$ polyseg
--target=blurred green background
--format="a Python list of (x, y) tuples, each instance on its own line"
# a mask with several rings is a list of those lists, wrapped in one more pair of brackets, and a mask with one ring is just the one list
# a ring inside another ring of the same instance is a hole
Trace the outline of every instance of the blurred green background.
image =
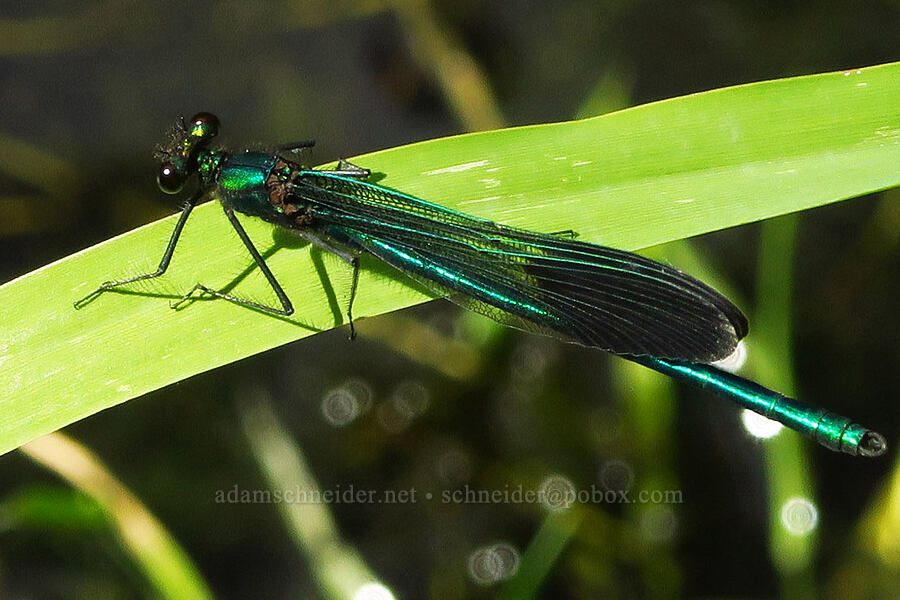
[[(79, 422), (63, 432), (93, 453), (59, 437), (0, 458), (0, 596), (14, 598), (224, 597), (437, 598), (887, 597), (900, 587), (900, 488), (895, 453), (869, 462), (829, 453), (785, 431), (765, 442), (750, 436), (733, 406), (597, 352), (505, 329), (443, 301), (361, 322), (356, 342), (341, 328), (204, 374)], [(209, 109), (221, 117), (226, 141), (234, 146), (268, 145), (314, 137), (314, 163), (462, 131), (571, 119), (722, 86), (897, 61), (900, 6), (896, 1), (797, 2), (478, 2), (350, 1), (339, 2), (41, 3), (0, 7), (0, 282), (177, 210), (174, 200), (156, 191), (152, 151), (175, 116)], [(898, 329), (900, 198), (896, 189), (658, 249), (655, 254), (715, 282), (744, 308), (771, 355), (751, 358), (751, 370), (764, 383), (856, 418), (898, 441)], [(362, 493), (366, 501), (313, 503), (232, 502), (227, 493), (316, 487)], [(460, 502), (467, 489), (499, 492), (491, 502)], [(593, 492), (591, 499), (568, 506), (551, 492)], [(543, 504), (515, 494), (548, 491)]]

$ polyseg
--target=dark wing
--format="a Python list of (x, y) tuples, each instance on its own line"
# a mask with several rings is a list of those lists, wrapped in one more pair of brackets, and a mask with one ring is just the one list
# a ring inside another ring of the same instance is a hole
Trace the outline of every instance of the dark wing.
[(369, 183), (307, 170), (293, 188), (297, 196), (310, 203), (319, 230), (345, 244), (365, 250), (454, 301), (505, 324), (616, 353), (705, 362), (726, 358), (747, 331), (747, 320), (737, 308), (712, 288), (676, 269), (631, 252), (503, 226)]

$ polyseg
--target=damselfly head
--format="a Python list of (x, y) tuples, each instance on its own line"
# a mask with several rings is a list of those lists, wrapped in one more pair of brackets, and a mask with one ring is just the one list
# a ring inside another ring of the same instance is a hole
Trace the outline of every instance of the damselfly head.
[(158, 148), (156, 155), (160, 162), (157, 179), (160, 188), (164, 193), (174, 194), (180, 192), (187, 178), (197, 170), (197, 156), (199, 151), (207, 146), (210, 140), (217, 135), (219, 126), (218, 118), (210, 113), (202, 112), (196, 114), (187, 123), (182, 116), (176, 123), (167, 144)]

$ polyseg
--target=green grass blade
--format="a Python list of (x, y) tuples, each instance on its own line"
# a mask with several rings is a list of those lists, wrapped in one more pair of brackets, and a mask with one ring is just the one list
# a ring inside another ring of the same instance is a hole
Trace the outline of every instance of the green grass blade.
[(539, 590), (573, 537), (584, 518), (585, 512), (580, 506), (560, 512), (551, 512), (545, 516), (528, 546), (515, 575), (502, 589), (498, 596), (499, 600), (515, 600), (539, 597)]
[(331, 502), (314, 500), (332, 491), (321, 486), (314, 476), (300, 447), (292, 438), (276, 414), (266, 393), (255, 389), (246, 392), (240, 403), (240, 414), (245, 435), (268, 485), (268, 490), (252, 490), (266, 493), (270, 491), (283, 492), (286, 501), (276, 503), (289, 533), (306, 560), (317, 582), (322, 597), (334, 600), (352, 600), (356, 598), (393, 598), (392, 594), (368, 566), (358, 550), (342, 539), (331, 506)]
[(102, 510), (119, 539), (123, 547), (152, 584), (153, 596), (162, 600), (203, 600), (213, 598), (213, 594), (190, 557), (166, 528), (129, 489), (110, 472), (99, 458), (86, 448), (63, 434), (55, 434), (42, 438), (24, 446), (22, 450), (28, 457), (67, 480), (73, 486), (94, 500)]
[[(586, 120), (486, 132), (424, 142), (353, 158), (354, 162), (387, 175), (380, 183), (445, 205), (506, 223), (546, 231), (575, 229), (584, 240), (635, 249), (832, 202), (899, 184), (900, 176), (900, 62), (865, 69), (752, 84), (664, 101)], [(175, 312), (160, 298), (108, 293), (78, 312), (71, 305), (104, 280), (154, 270), (174, 222), (171, 217), (127, 233), (42, 268), (0, 287), (0, 453), (103, 409), (190, 376), (339, 324), (349, 284), (348, 267), (330, 257), (309, 260), (307, 246), (272, 252), (268, 262), (298, 309), (295, 320), (276, 319), (223, 301), (197, 301)], [(215, 205), (200, 206), (190, 220), (166, 277), (137, 289), (178, 297), (199, 281), (216, 288), (229, 284), (251, 261)], [(422, 301), (425, 297), (373, 263), (364, 261), (355, 315), (372, 316)], [(240, 280), (235, 293), (271, 302), (271, 293), (257, 272)], [(273, 248), (271, 228), (244, 220), (262, 251)]]

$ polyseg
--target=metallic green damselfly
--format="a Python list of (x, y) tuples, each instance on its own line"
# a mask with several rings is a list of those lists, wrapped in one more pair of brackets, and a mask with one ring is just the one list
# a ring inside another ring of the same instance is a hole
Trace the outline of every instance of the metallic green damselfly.
[(747, 322), (740, 310), (715, 290), (681, 271), (634, 253), (578, 241), (570, 237), (516, 229), (462, 213), (371, 183), (369, 171), (342, 160), (334, 170), (313, 170), (298, 163), (299, 151), (313, 142), (290, 143), (274, 152), (245, 151), (233, 153), (209, 146), (220, 126), (214, 114), (198, 113), (189, 122), (179, 119), (167, 143), (158, 149), (158, 183), (163, 192), (176, 194), (195, 173), (200, 185), (184, 207), (156, 271), (102, 284), (93, 293), (75, 303), (77, 309), (104, 292), (162, 275), (168, 267), (183, 228), (194, 206), (209, 198), (219, 199), (228, 219), (276, 294), (280, 306), (271, 306), (229, 295), (199, 283), (172, 306), (177, 307), (199, 293), (285, 317), (295, 312), (289, 298), (242, 227), (234, 212), (254, 216), (292, 231), (347, 262), (353, 268), (353, 282), (347, 311), (352, 332), (352, 303), (357, 281), (359, 253), (371, 254), (443, 296), (506, 325), (611, 352), (665, 374), (699, 385), (806, 435), (830, 449), (861, 456), (879, 456), (887, 449), (883, 436), (838, 415), (802, 403), (708, 364), (728, 357), (747, 333)]

